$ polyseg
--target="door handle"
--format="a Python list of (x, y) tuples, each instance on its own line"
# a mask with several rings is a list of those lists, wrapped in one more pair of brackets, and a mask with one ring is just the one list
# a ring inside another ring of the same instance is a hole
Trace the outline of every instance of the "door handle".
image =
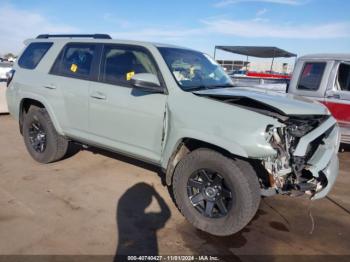
[(327, 90), (325, 94), (325, 97), (328, 98), (340, 99), (341, 98), (339, 93), (337, 91), (333, 90)]
[(330, 94), (325, 97), (330, 98), (340, 99), (340, 95), (338, 94)]
[(52, 90), (57, 88), (56, 87), (56, 86), (52, 84), (48, 84), (50, 85), (45, 85), (44, 88)]
[(100, 92), (95, 92), (91, 94), (90, 97), (96, 99), (102, 100), (106, 100), (107, 99), (106, 95)]

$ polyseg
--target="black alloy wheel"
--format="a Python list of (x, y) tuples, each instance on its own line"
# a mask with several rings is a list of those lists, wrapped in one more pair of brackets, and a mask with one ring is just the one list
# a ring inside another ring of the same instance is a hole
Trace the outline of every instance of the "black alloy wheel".
[(46, 147), (46, 137), (47, 135), (45, 130), (42, 126), (38, 121), (33, 121), (30, 126), (29, 129), (29, 137), (30, 143), (32, 147), (35, 151), (39, 153), (43, 153), (45, 151)]
[(194, 208), (201, 214), (206, 217), (211, 218), (221, 218), (227, 215), (232, 206), (232, 191), (228, 188), (222, 175), (218, 173), (208, 169), (199, 169), (192, 174), (189, 178), (187, 184), (187, 191), (189, 199)]

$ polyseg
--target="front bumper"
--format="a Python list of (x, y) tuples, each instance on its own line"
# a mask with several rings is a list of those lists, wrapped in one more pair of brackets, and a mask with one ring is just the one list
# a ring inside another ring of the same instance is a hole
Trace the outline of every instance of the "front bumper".
[(339, 172), (339, 162), (337, 154), (339, 150), (341, 136), (339, 127), (334, 118), (331, 117), (317, 128), (300, 139), (299, 143), (294, 153), (294, 156), (305, 157), (308, 148), (313, 141), (319, 137), (323, 136), (322, 141), (315, 152), (307, 161), (308, 169), (317, 180), (323, 174), (327, 180), (325, 184), (317, 188), (316, 193), (312, 197), (313, 200), (322, 198), (326, 196), (330, 191), (334, 184)]
[(331, 190), (335, 182), (339, 172), (339, 163), (338, 156), (335, 154), (333, 154), (332, 158), (329, 163), (327, 167), (323, 170), (322, 171), (326, 177), (327, 179), (327, 186), (323, 188), (314, 195), (311, 199), (314, 200), (324, 198)]

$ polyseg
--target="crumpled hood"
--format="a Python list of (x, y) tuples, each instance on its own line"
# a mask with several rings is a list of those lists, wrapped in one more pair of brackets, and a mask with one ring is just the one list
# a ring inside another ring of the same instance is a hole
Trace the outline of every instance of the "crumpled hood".
[(329, 113), (328, 109), (317, 101), (313, 101), (305, 98), (284, 93), (278, 93), (264, 90), (258, 91), (247, 90), (243, 88), (236, 87), (232, 88), (223, 88), (203, 90), (192, 92), (195, 94), (202, 96), (216, 97), (239, 98), (248, 98), (259, 102), (274, 108), (279, 111), (284, 113), (286, 115), (328, 115)]

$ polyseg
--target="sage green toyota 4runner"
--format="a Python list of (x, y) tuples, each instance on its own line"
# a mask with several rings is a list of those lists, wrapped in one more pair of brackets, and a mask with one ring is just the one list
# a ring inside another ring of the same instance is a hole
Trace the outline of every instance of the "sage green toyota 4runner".
[(70, 143), (81, 143), (121, 153), (159, 166), (163, 169), (167, 185), (172, 189), (177, 206), (181, 212), (195, 227), (215, 235), (229, 235), (241, 230), (254, 216), (258, 208), (261, 196), (280, 194), (294, 196), (306, 194), (312, 199), (322, 198), (330, 191), (338, 174), (339, 128), (327, 109), (321, 104), (287, 94), (273, 94), (233, 87), (230, 79), (219, 65), (208, 55), (197, 51), (169, 45), (130, 41), (113, 40), (108, 35), (97, 34), (93, 35), (41, 35), (25, 42), (26, 47), (8, 77), (7, 100), (10, 113), (17, 120), (28, 152), (37, 162), (46, 163), (57, 161), (64, 157)]

